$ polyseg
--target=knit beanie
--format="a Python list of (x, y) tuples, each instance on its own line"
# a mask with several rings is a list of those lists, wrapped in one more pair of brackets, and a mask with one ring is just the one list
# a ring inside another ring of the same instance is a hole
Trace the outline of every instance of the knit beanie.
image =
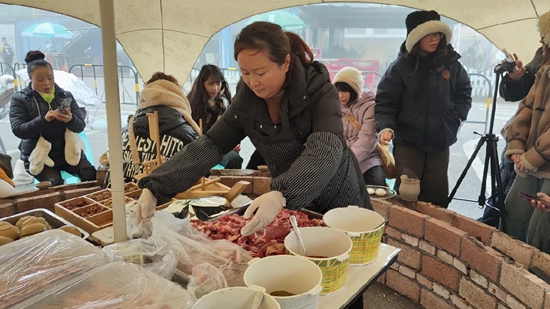
[(336, 86), (336, 83), (340, 82), (348, 84), (356, 93), (358, 98), (362, 96), (363, 88), (364, 81), (360, 71), (353, 67), (345, 67), (338, 71), (334, 78), (333, 82)]
[(447, 44), (450, 44), (452, 37), (452, 31), (448, 25), (441, 21), (440, 15), (436, 11), (430, 10), (432, 11), (416, 11), (409, 14), (406, 19), (407, 37), (405, 47), (409, 53), (415, 45), (425, 36), (434, 33), (443, 33)]

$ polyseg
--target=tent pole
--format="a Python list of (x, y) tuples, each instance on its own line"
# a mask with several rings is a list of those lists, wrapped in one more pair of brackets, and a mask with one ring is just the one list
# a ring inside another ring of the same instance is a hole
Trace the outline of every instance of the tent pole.
[(122, 162), (121, 115), (120, 110), (118, 76), (115, 28), (114, 1), (110, 0), (99, 0), (100, 16), (102, 35), (103, 59), (107, 122), (109, 154), (111, 182), (112, 200), (114, 242), (127, 241), (126, 219), (126, 215), (124, 195), (124, 187)]

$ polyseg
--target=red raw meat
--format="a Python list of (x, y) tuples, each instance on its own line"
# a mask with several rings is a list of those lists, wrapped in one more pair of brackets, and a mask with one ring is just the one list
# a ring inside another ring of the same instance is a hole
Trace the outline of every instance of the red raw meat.
[(253, 257), (263, 257), (267, 256), (285, 254), (284, 239), (292, 229), (288, 218), (292, 215), (296, 216), (299, 226), (303, 227), (320, 226), (324, 226), (323, 220), (318, 219), (310, 219), (307, 214), (298, 211), (283, 209), (279, 213), (273, 222), (253, 235), (243, 236), (240, 233), (241, 228), (245, 226), (250, 220), (236, 214), (224, 216), (214, 221), (206, 222), (198, 220), (192, 220), (191, 223), (195, 228), (205, 234), (212, 239), (226, 239), (237, 244), (246, 250), (250, 252)]

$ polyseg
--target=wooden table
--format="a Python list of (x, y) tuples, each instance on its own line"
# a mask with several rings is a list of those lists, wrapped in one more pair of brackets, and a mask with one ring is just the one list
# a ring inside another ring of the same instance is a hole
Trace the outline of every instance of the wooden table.
[(381, 244), (378, 257), (373, 263), (363, 266), (354, 266), (350, 265), (347, 280), (344, 286), (338, 291), (332, 294), (320, 297), (319, 304), (319, 309), (327, 309), (346, 308), (356, 300), (360, 296), (377, 280), (379, 276), (386, 272), (393, 263), (397, 260), (397, 256), (401, 249), (385, 244)]

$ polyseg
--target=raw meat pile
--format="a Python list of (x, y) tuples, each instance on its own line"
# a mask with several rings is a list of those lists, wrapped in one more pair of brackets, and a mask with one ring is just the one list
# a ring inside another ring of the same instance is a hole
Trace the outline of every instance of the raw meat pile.
[(310, 219), (307, 214), (297, 211), (283, 209), (272, 223), (254, 234), (247, 236), (242, 236), (240, 233), (241, 228), (245, 226), (251, 219), (244, 219), (242, 216), (235, 214), (224, 216), (217, 220), (209, 222), (205, 222), (198, 220), (192, 220), (191, 223), (194, 227), (205, 234), (212, 239), (226, 239), (237, 244), (247, 250), (254, 257), (263, 257), (275, 255), (285, 254), (284, 239), (290, 232), (292, 228), (289, 219), (290, 215), (295, 215), (298, 221), (298, 225), (301, 227), (324, 226), (322, 219)]

